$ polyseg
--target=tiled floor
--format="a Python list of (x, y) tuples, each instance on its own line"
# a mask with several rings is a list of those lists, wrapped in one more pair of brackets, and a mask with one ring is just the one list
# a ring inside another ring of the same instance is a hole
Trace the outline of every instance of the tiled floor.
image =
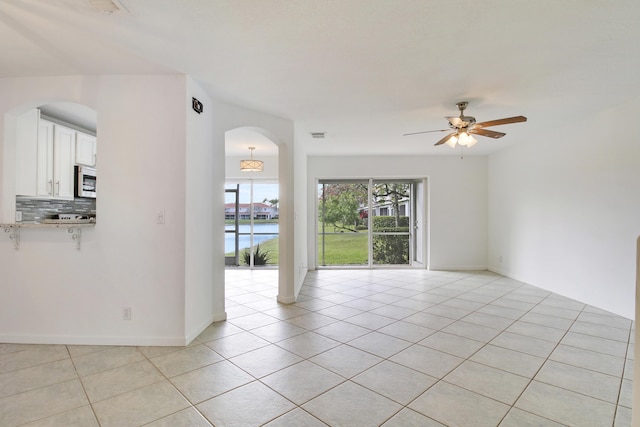
[(632, 321), (525, 284), (487, 272), (431, 272), (420, 270), (326, 270), (309, 273), (297, 303), (288, 306), (275, 303), (277, 271), (228, 270), (227, 275), (227, 303), (229, 320), (209, 326), (189, 347), (118, 347), (0, 344), (0, 426), (60, 426), (324, 426), (627, 426), (631, 425)]

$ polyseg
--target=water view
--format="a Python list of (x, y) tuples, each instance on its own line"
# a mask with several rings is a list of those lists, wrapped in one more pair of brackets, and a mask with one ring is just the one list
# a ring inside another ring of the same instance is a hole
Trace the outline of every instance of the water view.
[[(278, 237), (278, 223), (258, 223), (253, 226), (254, 237), (253, 240), (255, 245), (262, 242), (273, 239)], [(239, 251), (250, 247), (250, 224), (239, 224)], [(233, 252), (235, 249), (235, 237), (234, 233), (225, 233), (225, 253)], [(234, 225), (232, 224), (227, 224), (224, 230), (234, 230)]]

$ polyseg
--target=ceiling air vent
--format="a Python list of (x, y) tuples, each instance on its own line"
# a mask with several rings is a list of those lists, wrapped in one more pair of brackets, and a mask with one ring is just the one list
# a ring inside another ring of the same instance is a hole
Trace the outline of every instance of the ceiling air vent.
[(103, 14), (112, 14), (116, 12), (127, 12), (127, 11), (118, 0), (89, 0), (89, 3), (99, 12)]
[(326, 132), (312, 132), (310, 133), (312, 137), (312, 138), (317, 139), (324, 139), (325, 137)]

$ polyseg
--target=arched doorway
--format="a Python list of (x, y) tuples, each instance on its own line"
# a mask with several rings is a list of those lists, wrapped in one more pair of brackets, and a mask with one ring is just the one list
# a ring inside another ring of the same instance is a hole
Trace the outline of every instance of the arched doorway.
[(229, 319), (247, 313), (246, 307), (238, 303), (251, 299), (253, 303), (274, 303), (278, 294), (279, 274), (279, 147), (263, 130), (249, 127), (243, 127), (226, 131), (225, 137), (225, 294), (230, 303), (226, 310)]

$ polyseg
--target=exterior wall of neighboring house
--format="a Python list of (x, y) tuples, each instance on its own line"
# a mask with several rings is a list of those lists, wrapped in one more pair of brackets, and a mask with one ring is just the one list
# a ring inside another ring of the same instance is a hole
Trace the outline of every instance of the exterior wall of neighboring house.
[[(253, 209), (254, 215), (254, 219), (259, 219), (268, 220), (276, 218), (278, 215), (278, 211), (277, 207), (271, 206), (261, 203), (254, 203)], [(250, 219), (250, 212), (251, 208), (250, 204), (239, 204), (239, 219)], [(231, 203), (225, 205), (225, 219), (231, 220), (236, 218), (235, 204)]]

